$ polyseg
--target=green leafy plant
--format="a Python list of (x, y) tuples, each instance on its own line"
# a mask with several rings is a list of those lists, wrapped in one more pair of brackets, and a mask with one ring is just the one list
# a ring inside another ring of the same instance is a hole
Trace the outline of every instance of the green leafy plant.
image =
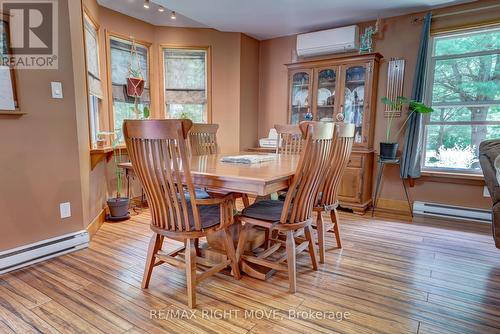
[(150, 116), (150, 110), (148, 106), (144, 106), (143, 111), (143, 115), (144, 119), (148, 119)]
[(106, 136), (112, 137), (113, 158), (115, 166), (115, 174), (117, 178), (117, 185), (116, 198), (120, 198), (122, 193), (123, 185), (123, 171), (118, 165), (123, 162), (122, 159), (122, 149), (120, 145), (120, 140), (117, 135), (118, 131), (109, 132), (103, 131), (98, 133), (98, 136), (103, 138)]
[(430, 107), (421, 102), (409, 99), (403, 96), (399, 96), (394, 101), (384, 96), (381, 100), (383, 104), (390, 106), (394, 110), (403, 110), (404, 107), (407, 106), (409, 111), (408, 115), (401, 126), (399, 128), (394, 137), (391, 137), (393, 122), (395, 117), (395, 113), (390, 113), (387, 123), (386, 134), (386, 142), (390, 143), (392, 138), (395, 143), (404, 128), (405, 128), (408, 121), (413, 114), (414, 113), (418, 113), (425, 114), (433, 112), (433, 108)]

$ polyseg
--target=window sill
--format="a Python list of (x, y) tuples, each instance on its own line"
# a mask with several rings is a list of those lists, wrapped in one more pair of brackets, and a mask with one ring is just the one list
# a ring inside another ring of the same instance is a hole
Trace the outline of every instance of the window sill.
[(16, 109), (17, 110), (0, 110), (0, 118), (18, 118), (22, 116), (27, 114), (26, 112), (22, 112)]
[(465, 184), (472, 185), (485, 186), (484, 177), (482, 174), (478, 174), (458, 173), (449, 172), (433, 171), (425, 170), (421, 172), (421, 179), (424, 181), (446, 183)]

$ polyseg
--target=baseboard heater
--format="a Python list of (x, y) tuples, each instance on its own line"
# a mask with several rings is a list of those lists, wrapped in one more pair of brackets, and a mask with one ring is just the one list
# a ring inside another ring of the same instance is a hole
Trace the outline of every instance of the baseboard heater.
[(415, 201), (413, 204), (413, 211), (414, 215), (427, 216), (461, 220), (474, 221), (486, 223), (491, 223), (492, 219), (492, 214), (490, 210), (455, 206), (435, 203), (423, 202)]
[(0, 252), (0, 275), (10, 271), (61, 255), (88, 247), (90, 238), (88, 232), (84, 230), (77, 232), (68, 234), (37, 242)]

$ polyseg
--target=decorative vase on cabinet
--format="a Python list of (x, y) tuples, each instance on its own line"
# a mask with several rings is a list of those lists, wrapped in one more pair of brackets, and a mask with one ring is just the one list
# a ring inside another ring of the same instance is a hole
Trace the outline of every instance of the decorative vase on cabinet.
[(296, 124), (310, 117), (316, 121), (334, 121), (341, 118), (347, 123), (355, 123), (355, 138), (353, 151), (341, 184), (339, 192), (340, 205), (357, 213), (363, 213), (372, 205), (372, 181), (374, 154), (373, 141), (379, 64), (382, 56), (377, 53), (359, 55), (343, 56), (332, 58), (298, 62), (287, 65), (289, 76), (289, 90), (288, 115), (289, 123)]

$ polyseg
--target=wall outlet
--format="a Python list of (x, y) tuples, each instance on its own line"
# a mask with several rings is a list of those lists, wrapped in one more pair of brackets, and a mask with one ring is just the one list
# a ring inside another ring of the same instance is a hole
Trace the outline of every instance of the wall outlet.
[(51, 82), (51, 86), (52, 98), (57, 99), (61, 99), (63, 98), (62, 83), (60, 82)]
[(60, 215), (61, 219), (62, 219), (66, 218), (71, 217), (71, 207), (69, 202), (65, 202), (67, 203), (60, 203)]

